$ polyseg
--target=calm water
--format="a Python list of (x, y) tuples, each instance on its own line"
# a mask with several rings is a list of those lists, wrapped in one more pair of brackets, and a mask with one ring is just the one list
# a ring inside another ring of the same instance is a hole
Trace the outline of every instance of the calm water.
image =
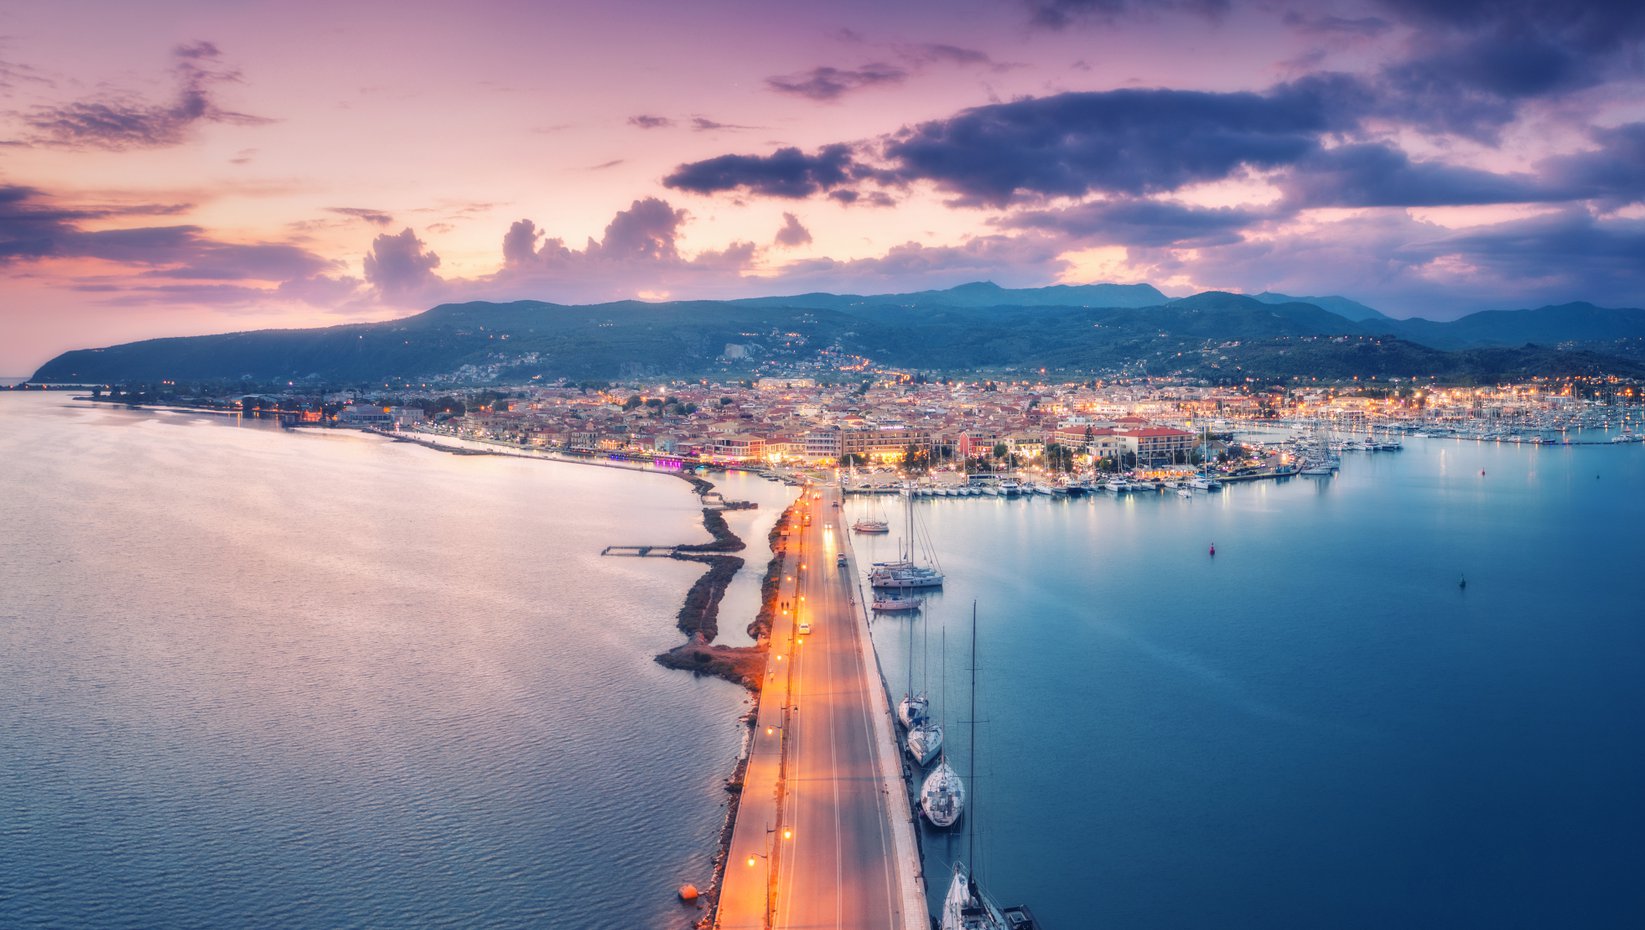
[(674, 478), (488, 457), (456, 457), (349, 433), (285, 432), (188, 414), (87, 408), (59, 394), (0, 397), (0, 528), (8, 545), (0, 567), (0, 927), (681, 927), (687, 914), (672, 898), (679, 881), (706, 882), (726, 799), (720, 785), (737, 751), (741, 688), (662, 669), (650, 657), (678, 641), (672, 617), (700, 568), (667, 560), (598, 558), (605, 544), (706, 539), (690, 489)]
[[(704, 538), (687, 486), (673, 479), (519, 460), (447, 456), (349, 434), (291, 433), (182, 414), (83, 408), (59, 395), (0, 396), (0, 528), (11, 545), (0, 565), (0, 927), (667, 926), (685, 923), (673, 886), (706, 879), (743, 697), (737, 688), (662, 670), (649, 657), (676, 641), (671, 618), (697, 569), (666, 560), (598, 559), (603, 544)], [(1338, 479), (1241, 486), (1200, 497), (919, 503), (951, 582), (932, 613), (930, 690), (941, 705), (939, 621), (948, 625), (950, 742), (964, 771), (968, 604), (981, 601), (980, 862), (998, 898), (1029, 903), (1049, 928), (1644, 926), (1645, 620), (1637, 567), (1645, 550), (1645, 448), (1541, 449), (1411, 440), (1403, 453), (1349, 456)], [(732, 516), (757, 565), (784, 490), (749, 478), (727, 478), (727, 496), (761, 499), (761, 511)], [(875, 630), (888, 674), (900, 694), (908, 626), (893, 620)], [(733, 638), (758, 598), (752, 572), (734, 586), (721, 624)], [(958, 836), (928, 845), (932, 874), (964, 846)], [(860, 558), (888, 554), (897, 541), (856, 539)]]
[[(1405, 452), (1347, 456), (1338, 478), (1233, 486), (1217, 495), (1071, 501), (938, 500), (915, 505), (934, 539), (950, 582), (929, 613), (948, 628), (948, 723), (956, 763), (965, 771), (969, 608), (980, 601), (980, 858), (985, 882), (1004, 903), (1027, 902), (1050, 928), (1645, 927), (1645, 618), (1639, 569), (1645, 550), (1645, 448), (1534, 448), (1409, 439)], [(875, 631), (893, 693), (901, 694), (908, 621), (882, 621)], [(940, 875), (964, 840), (935, 839), (927, 870)], [(897, 541), (855, 538), (859, 556), (890, 553)], [(934, 706), (942, 705), (936, 625), (930, 645)], [(896, 509), (855, 499), (850, 512)]]

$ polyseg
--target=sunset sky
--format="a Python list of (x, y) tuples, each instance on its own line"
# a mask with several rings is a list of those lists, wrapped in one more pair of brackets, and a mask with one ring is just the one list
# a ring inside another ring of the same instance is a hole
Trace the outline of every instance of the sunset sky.
[(597, 300), (935, 288), (986, 278), (1007, 286), (1145, 280), (1174, 295), (1206, 289), (1347, 295), (1396, 316), (1437, 317), (1582, 299), (1609, 306), (1645, 306), (1645, 3), (1538, 0), (1364, 0), (1336, 3), (1137, 0), (552, 2), (473, 0), (466, 2), (61, 1), (0, 4), (0, 374), (25, 375), (60, 350), (147, 337), (383, 319), (462, 299)]

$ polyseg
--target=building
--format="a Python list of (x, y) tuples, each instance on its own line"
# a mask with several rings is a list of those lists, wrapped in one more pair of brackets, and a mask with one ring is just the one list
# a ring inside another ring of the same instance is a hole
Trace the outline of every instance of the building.
[(840, 437), (840, 457), (857, 455), (869, 460), (885, 462), (900, 461), (910, 447), (929, 453), (932, 442), (930, 429), (898, 426), (894, 427), (867, 427), (842, 429)]
[(715, 459), (741, 461), (750, 461), (762, 459), (765, 454), (766, 440), (761, 437), (744, 434), (730, 434), (715, 437), (708, 446), (707, 453)]
[(828, 427), (808, 432), (803, 441), (803, 454), (806, 459), (815, 462), (836, 462), (841, 456), (841, 429), (837, 427)]
[(762, 377), (755, 382), (756, 391), (767, 391), (812, 390), (817, 386), (814, 379), (804, 378)]
[(1196, 437), (1194, 433), (1170, 427), (1141, 427), (1114, 431), (1114, 435), (1125, 443), (1127, 451), (1136, 455), (1138, 465), (1170, 464), (1177, 461), (1179, 454), (1185, 462), (1196, 444)]

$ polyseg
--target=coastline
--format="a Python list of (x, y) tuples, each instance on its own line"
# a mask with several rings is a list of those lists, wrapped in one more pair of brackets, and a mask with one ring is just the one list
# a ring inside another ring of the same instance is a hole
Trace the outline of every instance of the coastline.
[(731, 581), (746, 564), (744, 557), (731, 554), (746, 549), (746, 543), (731, 530), (722, 514), (722, 508), (744, 506), (739, 502), (728, 502), (722, 506), (709, 506), (705, 499), (716, 487), (713, 482), (685, 472), (639, 468), (598, 461), (524, 455), (501, 449), (494, 450), (466, 448), (369, 428), (362, 431), (397, 442), (405, 442), (456, 455), (494, 455), (611, 468), (635, 472), (672, 475), (690, 484), (702, 504), (702, 523), (712, 538), (709, 542), (674, 546), (669, 558), (706, 564), (709, 569), (691, 585), (676, 616), (676, 628), (687, 635), (687, 641), (652, 658), (664, 667), (717, 678), (743, 686), (751, 694), (752, 704), (736, 723), (742, 731), (739, 751), (731, 773), (723, 782), (728, 798), (706, 889), (700, 889), (697, 907), (712, 915), (727, 864), (749, 758), (755, 720), (759, 712), (770, 634), (777, 607), (777, 596), (785, 555), (782, 531), (789, 524), (798, 499), (789, 503), (769, 532), (766, 540), (772, 554), (761, 582), (760, 606), (747, 628), (754, 646), (717, 645), (719, 607)]

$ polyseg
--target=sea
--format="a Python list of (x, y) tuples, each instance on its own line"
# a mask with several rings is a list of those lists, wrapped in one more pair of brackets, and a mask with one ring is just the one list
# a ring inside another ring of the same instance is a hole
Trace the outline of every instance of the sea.
[[(706, 540), (689, 486), (670, 476), (494, 456), (458, 456), (344, 431), (292, 430), (196, 413), (94, 406), (57, 394), (0, 394), (0, 399), (0, 927), (683, 927), (699, 914), (674, 900), (680, 882), (707, 883), (747, 698), (738, 687), (659, 668), (650, 657), (680, 641), (673, 616), (700, 567), (662, 559), (600, 558), (604, 545)], [(1640, 564), (1645, 548), (1645, 446), (1535, 447), (1410, 438), (1402, 452), (1346, 455), (1337, 477), (1243, 484), (1200, 495), (916, 501), (916, 534), (949, 575), (918, 620), (877, 619), (872, 627), (888, 687), (928, 689), (972, 798), (960, 831), (922, 836), (934, 899), (954, 858), (973, 863), (993, 898), (1029, 905), (1046, 928), (1645, 927), (1645, 647)], [(758, 500), (760, 509), (730, 515), (750, 559), (721, 611), (722, 638), (735, 642), (757, 603), (766, 532), (793, 492), (748, 475), (715, 476), (728, 497)], [(861, 563), (896, 554), (907, 514), (893, 498), (851, 498), (846, 515), (884, 514), (894, 534), (853, 539)]]
[[(967, 780), (971, 807), (959, 830), (922, 832), (933, 909), (955, 859), (977, 863), (981, 883), (1000, 904), (1027, 904), (1045, 928), (1645, 928), (1645, 445), (1540, 447), (1407, 437), (1403, 452), (1346, 453), (1337, 476), (1229, 485), (1222, 492), (1071, 499), (939, 499), (914, 502), (915, 537), (948, 576), (918, 619), (877, 619), (873, 633), (892, 698), (924, 688), (945, 728), (950, 760)], [(853, 539), (861, 562), (897, 556), (908, 516), (896, 498), (851, 498), (848, 516), (884, 516), (894, 534)], [(972, 605), (976, 605), (976, 711), (972, 714)]]
[[(4, 928), (683, 927), (699, 915), (676, 899), (680, 883), (708, 884), (748, 699), (740, 686), (660, 668), (651, 658), (681, 641), (674, 616), (701, 566), (666, 559), (601, 558), (604, 545), (708, 541), (694, 493), (676, 477), (493, 456), (457, 456), (348, 431), (296, 430), (196, 413), (94, 406), (61, 393), (0, 393), (0, 926)], [(759, 500), (761, 508), (732, 515), (763, 568), (766, 533), (792, 492), (736, 474), (720, 479), (726, 497)], [(751, 618), (759, 597), (757, 576), (727, 597)]]

